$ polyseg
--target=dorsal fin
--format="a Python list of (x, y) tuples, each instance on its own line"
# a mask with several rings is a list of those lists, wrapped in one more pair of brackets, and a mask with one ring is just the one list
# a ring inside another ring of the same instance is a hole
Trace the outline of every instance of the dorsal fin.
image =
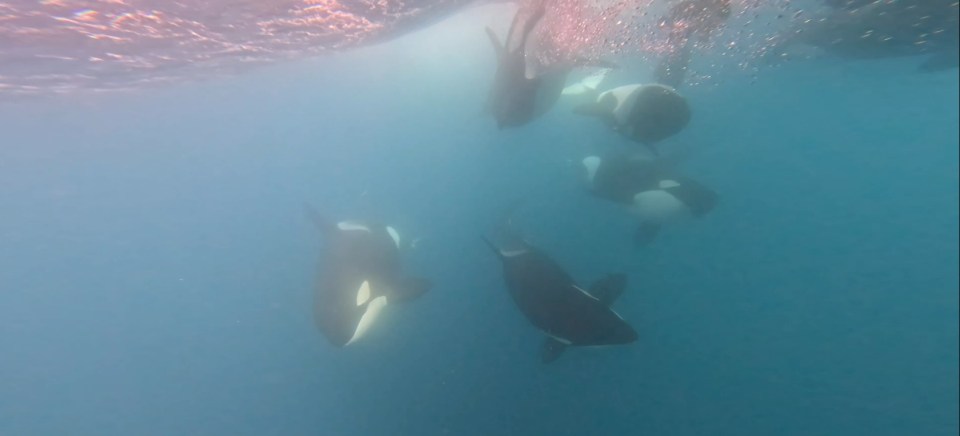
[(551, 337), (547, 337), (544, 341), (541, 350), (541, 362), (545, 364), (551, 363), (559, 358), (567, 348), (568, 345), (555, 338)]
[(620, 273), (610, 274), (594, 283), (590, 288), (589, 293), (599, 300), (603, 304), (608, 307), (622, 294), (626, 287), (627, 281), (627, 275)]
[(481, 236), (481, 238), (486, 244), (494, 253), (498, 258), (503, 259), (503, 255), (500, 249), (495, 245), (485, 236)]
[(337, 227), (336, 223), (323, 215), (309, 203), (303, 203), (303, 210), (305, 217), (309, 220), (323, 233), (327, 233), (335, 231)]

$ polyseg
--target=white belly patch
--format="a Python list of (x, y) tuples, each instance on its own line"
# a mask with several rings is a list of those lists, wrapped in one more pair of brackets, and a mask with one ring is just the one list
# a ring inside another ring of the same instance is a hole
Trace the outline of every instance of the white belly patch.
[(632, 210), (637, 215), (644, 221), (656, 223), (662, 223), (682, 217), (688, 213), (688, 208), (674, 196), (662, 190), (652, 190), (639, 193), (634, 196), (634, 204)]
[(387, 296), (379, 296), (368, 303), (365, 311), (360, 320), (352, 337), (345, 345), (348, 345), (358, 340), (372, 327), (382, 310), (387, 304)]

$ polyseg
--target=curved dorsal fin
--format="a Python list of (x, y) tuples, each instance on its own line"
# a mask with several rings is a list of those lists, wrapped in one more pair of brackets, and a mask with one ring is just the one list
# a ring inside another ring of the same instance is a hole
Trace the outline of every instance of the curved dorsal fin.
[(322, 232), (326, 234), (337, 230), (337, 224), (321, 213), (309, 203), (304, 202), (303, 207), (304, 216), (310, 221)]

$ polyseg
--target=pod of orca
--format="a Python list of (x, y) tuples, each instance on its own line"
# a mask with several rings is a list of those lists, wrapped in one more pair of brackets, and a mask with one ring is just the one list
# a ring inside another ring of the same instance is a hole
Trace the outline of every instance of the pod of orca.
[[(519, 8), (503, 41), (489, 28), (485, 29), (496, 54), (497, 65), (485, 110), (499, 129), (517, 128), (533, 122), (553, 107), (562, 96), (574, 102), (571, 113), (596, 120), (619, 134), (624, 143), (620, 151), (582, 157), (581, 168), (585, 194), (618, 205), (638, 221), (634, 235), (625, 235), (637, 249), (653, 243), (664, 228), (679, 220), (704, 218), (718, 205), (719, 195), (710, 188), (683, 174), (677, 161), (661, 154), (660, 143), (684, 130), (692, 119), (691, 107), (677, 88), (683, 82), (691, 39), (703, 40), (731, 14), (729, 0), (684, 0), (672, 12), (670, 20), (687, 20), (695, 25), (672, 35), (680, 50), (666, 57), (654, 71), (659, 83), (630, 83), (602, 89), (615, 65), (603, 62), (578, 61), (545, 66), (530, 55), (532, 37), (545, 16), (547, 0), (535, 0)], [(480, 237), (501, 264), (504, 287), (519, 311), (532, 326), (544, 333), (539, 357), (544, 364), (557, 360), (568, 348), (623, 345), (638, 341), (638, 332), (611, 307), (628, 286), (627, 275), (610, 271), (588, 286), (582, 286), (546, 252), (525, 240), (507, 219), (496, 228), (498, 238)], [(335, 347), (353, 345), (374, 327), (383, 309), (418, 299), (432, 287), (429, 280), (403, 274), (402, 253), (410, 246), (392, 226), (377, 222), (346, 220), (337, 222), (307, 205), (306, 215), (326, 241), (314, 289), (314, 321), (323, 336)], [(871, 2), (864, 0), (826, 0), (845, 17), (851, 17), (850, 8), (869, 19), (885, 14), (894, 2)], [(604, 67), (605, 69), (565, 88), (568, 74), (577, 67)], [(834, 23), (829, 32), (860, 32), (860, 28), (847, 23), (847, 28)], [(933, 56), (956, 56), (956, 46), (949, 52), (938, 45)], [(929, 0), (928, 6), (944, 0)]]

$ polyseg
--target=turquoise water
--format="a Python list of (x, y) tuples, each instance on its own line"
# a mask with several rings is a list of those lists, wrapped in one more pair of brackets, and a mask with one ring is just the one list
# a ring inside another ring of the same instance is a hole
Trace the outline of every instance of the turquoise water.
[[(958, 71), (917, 75), (913, 59), (853, 62), (822, 60), (765, 70), (756, 77), (728, 70), (708, 84), (683, 89), (694, 110), (693, 122), (663, 148), (692, 148), (684, 171), (721, 193), (721, 204), (703, 220), (665, 230), (653, 245), (637, 251), (629, 243), (636, 224), (622, 210), (588, 197), (577, 179), (580, 158), (621, 144), (592, 121), (572, 116), (563, 105), (523, 129), (499, 131), (480, 112), (494, 64), (479, 34), (475, 63), (446, 54), (416, 59), (401, 42), (264, 69), (243, 76), (119, 95), (81, 96), (0, 103), (0, 434), (501, 435), (570, 434), (735, 435), (955, 435), (958, 431)], [(497, 261), (478, 239), (518, 197), (528, 199), (517, 220), (524, 232), (586, 284), (610, 271), (628, 272), (631, 285), (615, 307), (642, 336), (635, 345), (599, 350), (572, 350), (547, 367), (537, 361), (541, 335), (524, 320), (505, 292)], [(421, 242), (406, 258), (408, 270), (431, 278), (436, 286), (419, 301), (390, 311), (365, 340), (346, 349), (332, 349), (313, 327), (310, 310), (313, 274), (323, 241), (300, 213), (305, 200), (338, 218), (377, 217)]]

